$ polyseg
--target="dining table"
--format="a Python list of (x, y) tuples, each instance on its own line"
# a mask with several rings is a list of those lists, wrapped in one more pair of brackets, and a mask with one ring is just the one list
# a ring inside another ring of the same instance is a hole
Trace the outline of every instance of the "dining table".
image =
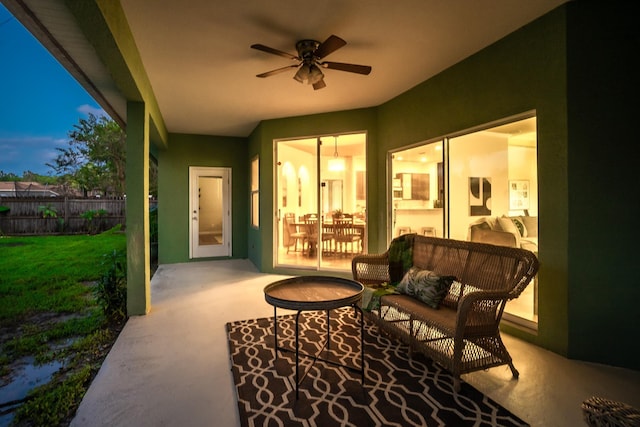
[[(354, 218), (353, 224), (353, 228), (361, 235), (361, 249), (363, 253), (366, 248), (366, 221), (358, 218)], [(332, 233), (333, 225), (333, 218), (327, 218), (322, 221), (322, 228), (323, 232), (328, 233)], [(308, 224), (302, 219), (298, 219), (294, 224), (297, 228), (298, 231), (308, 231)], [(311, 257), (314, 253), (316, 248), (315, 247), (316, 241), (313, 245), (309, 245), (309, 249), (308, 253)]]

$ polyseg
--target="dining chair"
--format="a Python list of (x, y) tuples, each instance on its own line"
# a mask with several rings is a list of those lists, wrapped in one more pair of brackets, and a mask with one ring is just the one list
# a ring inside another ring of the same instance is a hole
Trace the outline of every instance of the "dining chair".
[(399, 228), (398, 226), (398, 231), (397, 236), (401, 236), (401, 235), (413, 233), (410, 227), (406, 226), (400, 226)]
[(298, 227), (295, 223), (295, 213), (285, 213), (283, 219), (284, 221), (283, 226), (284, 244), (287, 248), (287, 253), (288, 255), (291, 246), (295, 244), (294, 252), (298, 252), (298, 241), (302, 241), (301, 246), (302, 251), (304, 252), (304, 245), (307, 240), (308, 236), (306, 231), (299, 231)]
[[(351, 254), (358, 252), (361, 252), (362, 245), (361, 244), (362, 237), (359, 231), (354, 228), (353, 221), (353, 217), (349, 216), (343, 216), (341, 217), (334, 217), (333, 220), (334, 238), (336, 245), (336, 251), (344, 255), (347, 255), (347, 246), (351, 244)], [(357, 245), (357, 250), (354, 250), (354, 245)]]
[(422, 227), (421, 230), (420, 234), (426, 236), (436, 237), (436, 231), (435, 227)]

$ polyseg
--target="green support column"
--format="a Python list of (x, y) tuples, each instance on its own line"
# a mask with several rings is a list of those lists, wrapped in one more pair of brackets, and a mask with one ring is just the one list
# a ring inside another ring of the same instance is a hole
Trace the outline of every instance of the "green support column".
[(150, 256), (149, 233), (149, 202), (148, 198), (149, 184), (148, 178), (149, 172), (149, 117), (145, 104), (140, 102), (129, 102), (127, 106), (126, 175), (126, 225), (127, 247), (127, 310), (129, 315), (143, 315), (148, 313), (150, 309)]

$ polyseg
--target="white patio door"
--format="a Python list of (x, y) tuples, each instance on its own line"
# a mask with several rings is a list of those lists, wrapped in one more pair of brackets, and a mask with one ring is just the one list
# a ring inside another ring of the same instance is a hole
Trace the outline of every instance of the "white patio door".
[(231, 168), (189, 167), (190, 181), (190, 258), (215, 257), (231, 256)]

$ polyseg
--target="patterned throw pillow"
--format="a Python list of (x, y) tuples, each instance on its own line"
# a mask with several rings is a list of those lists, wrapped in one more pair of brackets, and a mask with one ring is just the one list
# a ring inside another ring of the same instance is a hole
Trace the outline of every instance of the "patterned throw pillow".
[(520, 234), (521, 237), (527, 237), (528, 233), (527, 232), (527, 228), (522, 220), (518, 217), (511, 217), (511, 219), (518, 230)]
[(447, 294), (451, 285), (456, 278), (452, 276), (440, 276), (429, 270), (424, 270), (417, 267), (411, 267), (407, 272), (396, 288), (397, 292), (414, 297), (426, 304), (432, 308), (437, 309)]

